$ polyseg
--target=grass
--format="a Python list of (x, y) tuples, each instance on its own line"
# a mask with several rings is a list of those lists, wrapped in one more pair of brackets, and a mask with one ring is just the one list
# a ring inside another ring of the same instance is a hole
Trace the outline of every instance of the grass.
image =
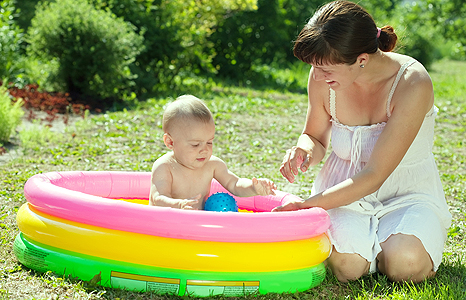
[[(179, 299), (187, 297), (163, 296), (150, 293), (137, 293), (100, 287), (93, 284), (55, 276), (49, 273), (40, 274), (26, 268), (17, 262), (12, 251), (13, 239), (19, 233), (15, 220), (17, 210), (25, 201), (22, 191), (27, 179), (36, 173), (70, 170), (108, 170), (149, 171), (154, 160), (167, 151), (162, 143), (161, 118), (163, 107), (170, 99), (150, 100), (133, 109), (97, 115), (89, 115), (60, 132), (37, 124), (18, 133), (3, 160), (0, 170), (0, 290), (0, 299)], [(436, 277), (416, 285), (389, 282), (385, 276), (374, 274), (348, 284), (340, 284), (330, 273), (321, 285), (308, 291), (290, 294), (274, 294), (249, 296), (240, 298), (270, 300), (321, 299), (466, 299), (466, 247), (465, 243), (466, 189), (465, 149), (464, 142), (466, 124), (466, 62), (442, 61), (434, 65), (431, 71), (436, 93), (436, 103), (440, 110), (437, 122), (434, 150), (445, 191), (453, 216), (444, 258)], [(217, 127), (214, 154), (225, 160), (232, 171), (242, 176), (263, 176), (274, 180), (280, 189), (304, 196), (308, 195), (314, 178), (320, 168), (311, 169), (306, 175), (299, 175), (295, 184), (289, 184), (279, 174), (278, 169), (285, 150), (295, 143), (303, 125), (306, 109), (306, 96), (302, 94), (226, 87), (216, 89), (203, 97), (215, 115)], [(302, 73), (303, 91), (307, 74)], [(218, 295), (216, 299), (226, 298)]]

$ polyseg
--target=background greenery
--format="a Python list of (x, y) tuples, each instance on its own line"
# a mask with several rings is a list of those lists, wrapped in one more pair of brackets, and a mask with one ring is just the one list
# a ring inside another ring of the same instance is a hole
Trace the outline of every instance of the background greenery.
[(27, 36), (28, 46), (27, 53), (41, 61), (56, 61), (57, 68), (51, 74), (49, 78), (50, 85), (56, 90), (69, 92), (72, 96), (87, 97), (102, 100), (110, 99), (116, 95), (121, 95), (121, 91), (127, 91), (134, 85), (133, 76), (129, 68), (142, 49), (143, 38), (134, 32), (134, 27), (122, 19), (115, 18), (109, 11), (96, 9), (85, 1), (63, 0), (53, 3), (42, 3), (38, 5)]
[(9, 95), (8, 91), (5, 86), (1, 85), (0, 88), (0, 125), (1, 123), (0, 132), (0, 147), (4, 142), (8, 142), (10, 137), (16, 130), (16, 129), (21, 122), (21, 117), (23, 116), (24, 112), (21, 107), (22, 101), (17, 101), (12, 105)]
[[(327, 1), (323, 0), (234, 0), (201, 1), (183, 0), (43, 0), (39, 6), (39, 0), (0, 0), (0, 75), (16, 85), (35, 83), (48, 91), (71, 92), (74, 100), (81, 98), (96, 100), (108, 108), (116, 102), (145, 100), (154, 97), (174, 96), (187, 91), (200, 91), (211, 87), (213, 81), (221, 80), (237, 85), (258, 87), (265, 86), (297, 91), (298, 82), (294, 80), (282, 81), (275, 77), (275, 69), (294, 69), (297, 61), (292, 54), (292, 41), (316, 9)], [(411, 54), (429, 68), (434, 61), (443, 58), (461, 60), (465, 59), (466, 39), (465, 2), (460, 0), (405, 1), (401, 0), (360, 0), (361, 4), (373, 15), (379, 27), (390, 24), (394, 26), (400, 38), (398, 52)]]

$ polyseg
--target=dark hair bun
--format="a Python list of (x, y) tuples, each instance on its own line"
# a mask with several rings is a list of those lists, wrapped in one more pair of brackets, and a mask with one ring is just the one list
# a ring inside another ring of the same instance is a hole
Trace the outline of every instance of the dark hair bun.
[(397, 41), (398, 38), (392, 26), (387, 25), (381, 28), (381, 32), (379, 37), (378, 40), (378, 45), (379, 49), (385, 52), (389, 52), (393, 50), (395, 48)]

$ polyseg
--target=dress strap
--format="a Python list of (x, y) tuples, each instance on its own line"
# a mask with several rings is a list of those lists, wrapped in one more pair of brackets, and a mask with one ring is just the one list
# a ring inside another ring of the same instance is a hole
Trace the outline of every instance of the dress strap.
[(332, 118), (337, 122), (339, 122), (339, 121), (336, 115), (336, 95), (334, 90), (330, 88), (329, 87), (330, 94), (329, 101), (330, 113)]
[(396, 77), (394, 82), (389, 93), (386, 105), (386, 110), (387, 116), (389, 119), (391, 115), (390, 106), (392, 98), (392, 97), (401, 78), (401, 77), (407, 68), (411, 65), (417, 61), (414, 59), (412, 59), (402, 65), (399, 70)]

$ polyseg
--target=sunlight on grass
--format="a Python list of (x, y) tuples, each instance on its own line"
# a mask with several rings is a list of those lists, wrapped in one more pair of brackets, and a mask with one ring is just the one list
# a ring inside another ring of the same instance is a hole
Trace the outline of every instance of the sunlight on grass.
[(43, 147), (50, 143), (58, 142), (60, 139), (59, 137), (60, 133), (52, 132), (49, 127), (43, 126), (36, 121), (32, 125), (22, 129), (19, 133), (19, 136), (21, 143), (25, 150), (30, 151), (28, 150), (37, 151), (41, 147)]

